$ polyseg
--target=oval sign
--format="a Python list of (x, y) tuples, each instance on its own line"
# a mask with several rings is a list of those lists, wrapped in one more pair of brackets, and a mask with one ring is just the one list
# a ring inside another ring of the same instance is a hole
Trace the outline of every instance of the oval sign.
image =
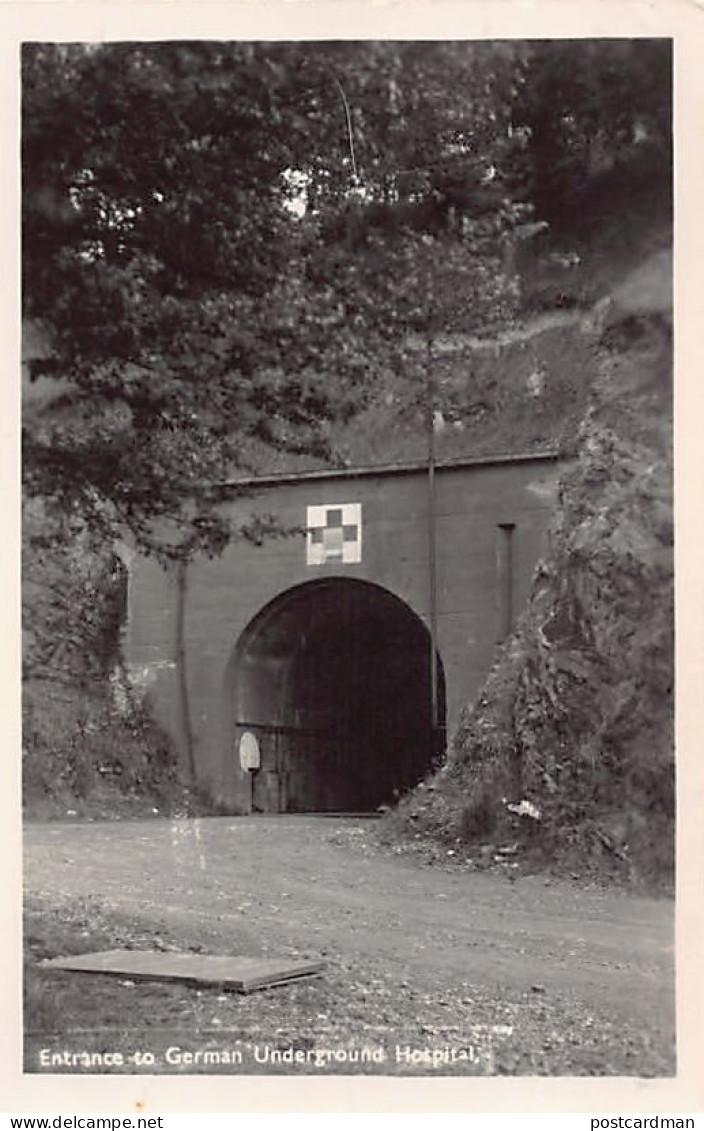
[(259, 744), (255, 735), (251, 732), (245, 731), (240, 738), (238, 747), (240, 762), (242, 769), (248, 771), (255, 770), (260, 768), (261, 760)]

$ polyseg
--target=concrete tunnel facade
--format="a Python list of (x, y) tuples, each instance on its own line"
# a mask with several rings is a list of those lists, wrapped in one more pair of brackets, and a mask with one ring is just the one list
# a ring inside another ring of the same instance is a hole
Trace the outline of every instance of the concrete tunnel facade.
[(450, 463), (436, 473), (435, 721), (431, 709), (432, 602), (429, 585), (430, 560), (427, 471), (419, 465), (271, 477), (224, 490), (221, 505), (236, 526), (251, 515), (276, 516), (285, 534), (256, 545), (236, 539), (217, 560), (196, 559), (182, 578), (151, 560), (131, 555), (124, 650), (129, 672), (153, 704), (158, 719), (174, 740), (183, 762), (194, 766), (198, 786), (223, 812), (366, 812), (389, 803), (417, 783), (442, 756), (463, 707), (476, 695), (502, 641), (526, 602), (534, 569), (547, 544), (549, 520), (561, 468), (553, 453)]

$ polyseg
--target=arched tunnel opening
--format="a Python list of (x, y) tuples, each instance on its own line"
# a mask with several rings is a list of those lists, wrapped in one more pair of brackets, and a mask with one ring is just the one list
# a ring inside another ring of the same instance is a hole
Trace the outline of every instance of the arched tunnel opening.
[(235, 648), (229, 683), (237, 739), (249, 732), (259, 747), (259, 767), (251, 772), (251, 805), (254, 812), (371, 812), (389, 803), (418, 782), (444, 751), (445, 687), (442, 665), (437, 656), (437, 718), (433, 726), (431, 698), (430, 634), (420, 618), (401, 600), (377, 585), (344, 577), (308, 582), (277, 597), (247, 627)]

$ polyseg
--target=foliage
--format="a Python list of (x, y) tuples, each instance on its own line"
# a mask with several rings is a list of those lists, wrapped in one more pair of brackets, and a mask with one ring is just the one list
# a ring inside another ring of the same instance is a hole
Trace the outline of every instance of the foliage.
[(23, 805), (26, 816), (38, 819), (72, 816), (103, 818), (149, 816), (157, 812), (165, 815), (192, 810), (194, 800), (179, 782), (172, 750), (166, 735), (155, 725), (146, 706), (135, 703), (118, 710), (108, 695), (99, 696), (93, 688), (58, 696), (56, 684), (30, 679), (25, 685), (23, 701)]
[(522, 169), (525, 189), (536, 208), (536, 215), (563, 232), (587, 231), (598, 217), (623, 205), (627, 209), (634, 193), (640, 195), (644, 186), (661, 195), (669, 196), (672, 167), (672, 43), (666, 39), (594, 40), (536, 41), (528, 48), (521, 96), (514, 108), (514, 127), (526, 135), (525, 159)]
[[(77, 509), (104, 532), (119, 520), (146, 547), (155, 545), (155, 521), (178, 524), (181, 549), (218, 548), (224, 535), (212, 513), (207, 486), (242, 465), (243, 442), (254, 437), (271, 450), (303, 451), (330, 457), (326, 438), (331, 420), (348, 419), (365, 400), (382, 365), (398, 363), (398, 337), (424, 321), (441, 263), (450, 272), (454, 304), (460, 287), (465, 324), (488, 315), (501, 288), (493, 250), (507, 221), (505, 201), (495, 201), (466, 240), (449, 239), (447, 217), (458, 212), (447, 178), (475, 184), (506, 138), (495, 131), (493, 146), (487, 143), (496, 111), (486, 89), (510, 80), (510, 51), (461, 45), (291, 45), (184, 43), (180, 44), (28, 45), (24, 53), (23, 156), (24, 200), (24, 314), (47, 329), (47, 356), (35, 360), (32, 373), (67, 380), (49, 409), (28, 414), (23, 440), (26, 489), (53, 499), (67, 512)], [(391, 202), (437, 212), (436, 222), (373, 225), (369, 208)], [(352, 234), (361, 212), (365, 237), (354, 247), (330, 237), (338, 217)], [(302, 184), (308, 201), (304, 217), (296, 216)], [(350, 115), (347, 130), (341, 128), (343, 106)], [(444, 320), (436, 302), (431, 322)], [(459, 86), (448, 84), (448, 65)]]
[[(118, 653), (120, 566), (103, 548), (126, 529), (142, 549), (168, 557), (217, 552), (234, 532), (258, 540), (277, 526), (226, 529), (211, 485), (282, 457), (343, 463), (355, 430), (370, 428), (385, 451), (394, 432), (420, 431), (430, 389), (443, 419), (457, 425), (449, 451), (466, 442), (486, 451), (485, 419), (512, 418), (510, 434), (535, 440), (534, 395), (502, 367), (502, 386), (485, 378), (485, 366), (469, 354), (459, 381), (446, 373), (438, 346), (449, 336), (488, 336), (516, 315), (521, 300), (515, 272), (517, 240), (533, 218), (573, 237), (580, 228), (593, 238), (595, 216), (647, 185), (666, 193), (670, 174), (670, 44), (663, 40), (559, 42), (27, 44), (23, 54), (23, 299), (25, 320), (42, 328), (44, 347), (31, 363), (32, 375), (54, 381), (56, 396), (26, 405), (23, 422), (25, 489), (38, 507), (25, 529), (25, 672), (30, 679), (88, 687), (105, 678)], [(561, 417), (567, 383), (561, 378), (549, 387), (551, 410)], [(581, 365), (568, 376), (581, 382)]]
[(78, 517), (48, 512), (39, 499), (25, 503), (23, 529), (23, 800), (26, 813), (36, 817), (62, 816), (67, 812), (99, 814), (150, 812), (154, 805), (168, 809), (183, 801), (175, 775), (174, 760), (166, 738), (153, 723), (145, 706), (128, 690), (121, 663), (120, 642), (126, 599), (126, 568), (112, 549), (99, 544)]
[(23, 597), (23, 677), (86, 686), (106, 680), (119, 660), (119, 641), (126, 596), (125, 568), (120, 558), (110, 549), (96, 543), (80, 519), (47, 510), (40, 500), (25, 501), (23, 519), (22, 585)]
[(24, 313), (47, 330), (47, 356), (34, 362), (34, 373), (63, 378), (62, 393), (47, 410), (26, 416), (24, 469), (27, 490), (52, 498), (68, 513), (77, 508), (105, 533), (121, 522), (147, 548), (218, 549), (227, 534), (213, 510), (207, 486), (270, 452), (284, 451), (335, 460), (330, 433), (366, 406), (384, 372), (407, 373), (406, 334), (484, 330), (510, 315), (517, 297), (509, 250), (516, 228), (532, 214), (558, 223), (574, 211), (596, 169), (662, 170), (669, 169), (670, 46), (665, 40), (561, 42), (129, 43), (105, 45), (28, 44), (23, 57)]

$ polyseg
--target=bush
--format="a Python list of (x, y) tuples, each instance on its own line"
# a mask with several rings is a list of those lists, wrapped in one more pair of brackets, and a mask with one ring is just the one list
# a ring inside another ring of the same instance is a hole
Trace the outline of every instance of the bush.
[(184, 804), (184, 791), (178, 780), (176, 756), (165, 735), (154, 723), (145, 707), (136, 705), (118, 711), (101, 688), (76, 690), (66, 685), (58, 695), (56, 688), (30, 683), (25, 686), (23, 740), (23, 799), (25, 814), (30, 817), (45, 818), (71, 813), (77, 816), (159, 811), (170, 812)]

